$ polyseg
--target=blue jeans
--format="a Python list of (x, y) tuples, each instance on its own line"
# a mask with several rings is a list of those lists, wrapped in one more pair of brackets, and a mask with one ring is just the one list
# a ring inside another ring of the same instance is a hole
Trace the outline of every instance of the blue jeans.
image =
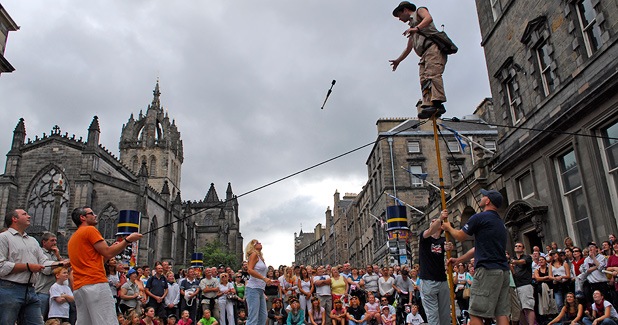
[(247, 320), (246, 325), (262, 325), (266, 324), (267, 317), (266, 302), (264, 294), (264, 290), (256, 288), (246, 287), (245, 290), (245, 297), (247, 305), (248, 311)]
[[(607, 318), (605, 319), (599, 323), (597, 324), (602, 325), (614, 325), (618, 324), (614, 320), (610, 318)], [(590, 325), (593, 323), (593, 319), (591, 319), (588, 317), (584, 317), (582, 320), (582, 322), (586, 325)]]
[(41, 293), (37, 293), (38, 298), (40, 302), (40, 306), (42, 314), (44, 320), (48, 320), (49, 306), (49, 300), (50, 296), (49, 294)]
[(555, 290), (554, 293), (554, 299), (555, 299), (558, 311), (561, 311), (563, 306), (564, 299), (563, 292), (558, 290)]
[(351, 320), (349, 320), (348, 323), (348, 325), (366, 325), (366, 322), (357, 323)]
[(22, 285), (0, 280), (0, 304), (0, 324), (14, 324), (19, 318), (20, 324), (27, 325), (43, 325), (44, 323), (40, 306), (40, 302), (34, 289), (34, 287)]

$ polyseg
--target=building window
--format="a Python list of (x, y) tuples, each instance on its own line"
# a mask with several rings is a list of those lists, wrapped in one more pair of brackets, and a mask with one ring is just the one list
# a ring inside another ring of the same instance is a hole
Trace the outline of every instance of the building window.
[(456, 152), (460, 152), (460, 145), (458, 141), (456, 140), (449, 140), (448, 142), (447, 140), (448, 148), (449, 152), (456, 153)]
[(155, 252), (158, 245), (157, 244), (157, 233), (158, 223), (156, 215), (154, 216), (153, 216), (149, 226), (148, 247), (147, 252), (148, 250), (148, 264), (150, 265), (154, 265), (155, 259)]
[(449, 165), (450, 177), (451, 184), (453, 184), (457, 181), (462, 180), (466, 172), (465, 169), (465, 165), (463, 164), (463, 160), (458, 160), (456, 161), (450, 161)]
[[(560, 81), (555, 71), (557, 67), (555, 62), (552, 57), (553, 53), (553, 48), (550, 41), (551, 29), (546, 16), (542, 15), (529, 21), (524, 31), (521, 41), (527, 47), (526, 56), (535, 69), (531, 72), (537, 79), (533, 82), (532, 87), (542, 95), (547, 96), (556, 88)], [(537, 102), (540, 98), (535, 100)]]
[(494, 140), (485, 140), (484, 143), (485, 148), (489, 150), (496, 151), (496, 141)]
[(609, 175), (608, 180), (610, 184), (610, 191), (615, 198), (618, 193), (618, 140), (615, 139), (618, 138), (618, 122), (615, 122), (614, 124), (601, 130), (602, 136), (602, 146), (604, 154), (605, 165), (606, 171)]
[[(31, 217), (30, 224), (28, 231), (31, 235), (42, 233), (51, 230), (53, 213), (57, 203), (59, 206), (58, 230), (66, 229), (67, 216), (71, 213), (68, 210), (70, 195), (70, 187), (66, 186), (67, 184), (61, 172), (53, 167), (48, 171), (41, 175), (32, 188), (28, 196), (27, 211)], [(55, 191), (59, 186), (63, 191)]]
[(113, 205), (109, 204), (103, 211), (99, 213), (98, 218), (98, 228), (103, 238), (109, 242), (113, 243), (116, 237), (117, 227), (117, 221), (119, 212)]
[(533, 197), (535, 193), (534, 188), (533, 180), (532, 176), (530, 172), (528, 172), (523, 175), (517, 179), (521, 199), (527, 199)]
[(575, 5), (579, 23), (583, 36), (588, 57), (592, 56), (598, 49), (602, 43), (601, 36), (601, 29), (596, 21), (597, 14), (591, 0), (579, 0)]
[[(418, 165), (411, 165), (409, 168), (410, 173), (411, 177), (411, 186), (414, 187), (422, 187), (423, 185), (423, 179), (420, 178), (421, 174), (423, 174), (422, 166)], [(419, 175), (420, 176), (415, 176), (415, 175)]]
[(509, 113), (510, 111), (511, 118), (513, 125), (517, 124), (523, 116), (519, 105), (520, 101), (518, 91), (518, 87), (514, 77), (512, 77), (505, 81), (503, 86), (505, 90), (506, 94), (506, 101), (509, 108)]
[(408, 141), (407, 146), (408, 144), (408, 152), (411, 153), (419, 153), (421, 152), (420, 141)]
[(492, 11), (494, 21), (496, 21), (502, 12), (502, 7), (500, 1), (501, 0), (490, 0)]
[(537, 58), (537, 62), (539, 70), (542, 83), (543, 89), (545, 96), (548, 96), (555, 88), (555, 75), (551, 68), (551, 64), (552, 60), (549, 54), (551, 50), (550, 46), (548, 44), (547, 40), (543, 40), (536, 48), (535, 50)]
[(564, 210), (567, 217), (570, 217), (572, 232), (576, 234), (577, 241), (581, 243), (586, 243), (592, 241), (593, 237), (587, 205), (583, 190), (581, 175), (579, 171), (575, 151), (572, 149), (558, 157), (556, 161), (558, 170)]
[(156, 158), (153, 156), (151, 156), (150, 159), (150, 176), (155, 177), (153, 176), (157, 176), (156, 173)]

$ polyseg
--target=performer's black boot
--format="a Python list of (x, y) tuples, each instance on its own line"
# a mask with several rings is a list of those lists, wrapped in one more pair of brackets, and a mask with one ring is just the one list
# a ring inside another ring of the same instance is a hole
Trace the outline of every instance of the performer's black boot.
[(421, 119), (427, 119), (431, 118), (434, 114), (438, 118), (442, 116), (446, 111), (445, 107), (444, 106), (441, 101), (432, 101), (432, 106), (427, 107), (426, 105), (421, 105), (421, 112), (418, 113), (418, 118)]

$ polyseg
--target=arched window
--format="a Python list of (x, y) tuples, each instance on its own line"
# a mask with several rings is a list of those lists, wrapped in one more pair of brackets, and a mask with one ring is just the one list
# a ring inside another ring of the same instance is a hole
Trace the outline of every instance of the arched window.
[(146, 132), (144, 132), (146, 128), (143, 126), (142, 126), (139, 131), (138, 134), (138, 141), (143, 141), (144, 139), (143, 140), (144, 134)]
[(158, 119), (156, 122), (156, 139), (157, 141), (161, 141), (163, 138), (163, 129), (161, 124)]
[(148, 246), (148, 264), (150, 265), (154, 265), (155, 259), (155, 253), (157, 246), (157, 232), (158, 231), (154, 230), (158, 228), (158, 222), (155, 214), (152, 218), (149, 229)]
[(131, 160), (131, 167), (133, 171), (133, 172), (137, 173), (139, 170), (139, 160), (137, 156), (133, 156), (133, 158)]
[(31, 224), (27, 232), (35, 235), (42, 232), (51, 230), (52, 224), (52, 216), (57, 203), (59, 206), (59, 214), (57, 222), (58, 230), (65, 230), (68, 211), (68, 203), (70, 196), (70, 188), (67, 186), (66, 179), (60, 170), (52, 167), (38, 178), (29, 192), (26, 209), (31, 217)]
[(156, 176), (156, 159), (154, 155), (150, 157), (150, 161), (149, 170), (150, 176)]
[(112, 242), (115, 240), (117, 229), (118, 210), (110, 203), (109, 205), (98, 214), (98, 228), (103, 238), (107, 240)]

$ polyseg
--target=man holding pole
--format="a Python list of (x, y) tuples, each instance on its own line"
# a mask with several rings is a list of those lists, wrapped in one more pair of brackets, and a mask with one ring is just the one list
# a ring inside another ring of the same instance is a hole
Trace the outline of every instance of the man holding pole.
[(447, 274), (444, 261), (445, 251), (451, 247), (441, 235), (442, 231), (440, 226), (442, 221), (448, 219), (448, 212), (443, 210), (439, 219), (432, 220), (428, 229), (422, 232), (419, 237), (419, 257), (420, 271), (419, 276), (421, 280), (421, 291), (423, 303), (427, 317), (428, 323), (434, 325), (438, 324), (443, 325), (447, 325), (451, 324), (450, 309), (450, 291), (447, 280)]
[(455, 230), (447, 220), (443, 221), (442, 228), (453, 236), (457, 240), (461, 242), (474, 236), (475, 242), (475, 247), (459, 258), (448, 261), (458, 263), (468, 259), (474, 255), (475, 261), (475, 272), (471, 292), (469, 313), (471, 317), (470, 324), (475, 325), (483, 324), (483, 319), (495, 317), (498, 325), (507, 325), (509, 321), (508, 316), (510, 312), (509, 291), (509, 265), (505, 254), (507, 239), (507, 231), (503, 221), (497, 211), (502, 205), (503, 197), (497, 190), (481, 190), (482, 197), (479, 205), (484, 211), (473, 215), (461, 230)]

